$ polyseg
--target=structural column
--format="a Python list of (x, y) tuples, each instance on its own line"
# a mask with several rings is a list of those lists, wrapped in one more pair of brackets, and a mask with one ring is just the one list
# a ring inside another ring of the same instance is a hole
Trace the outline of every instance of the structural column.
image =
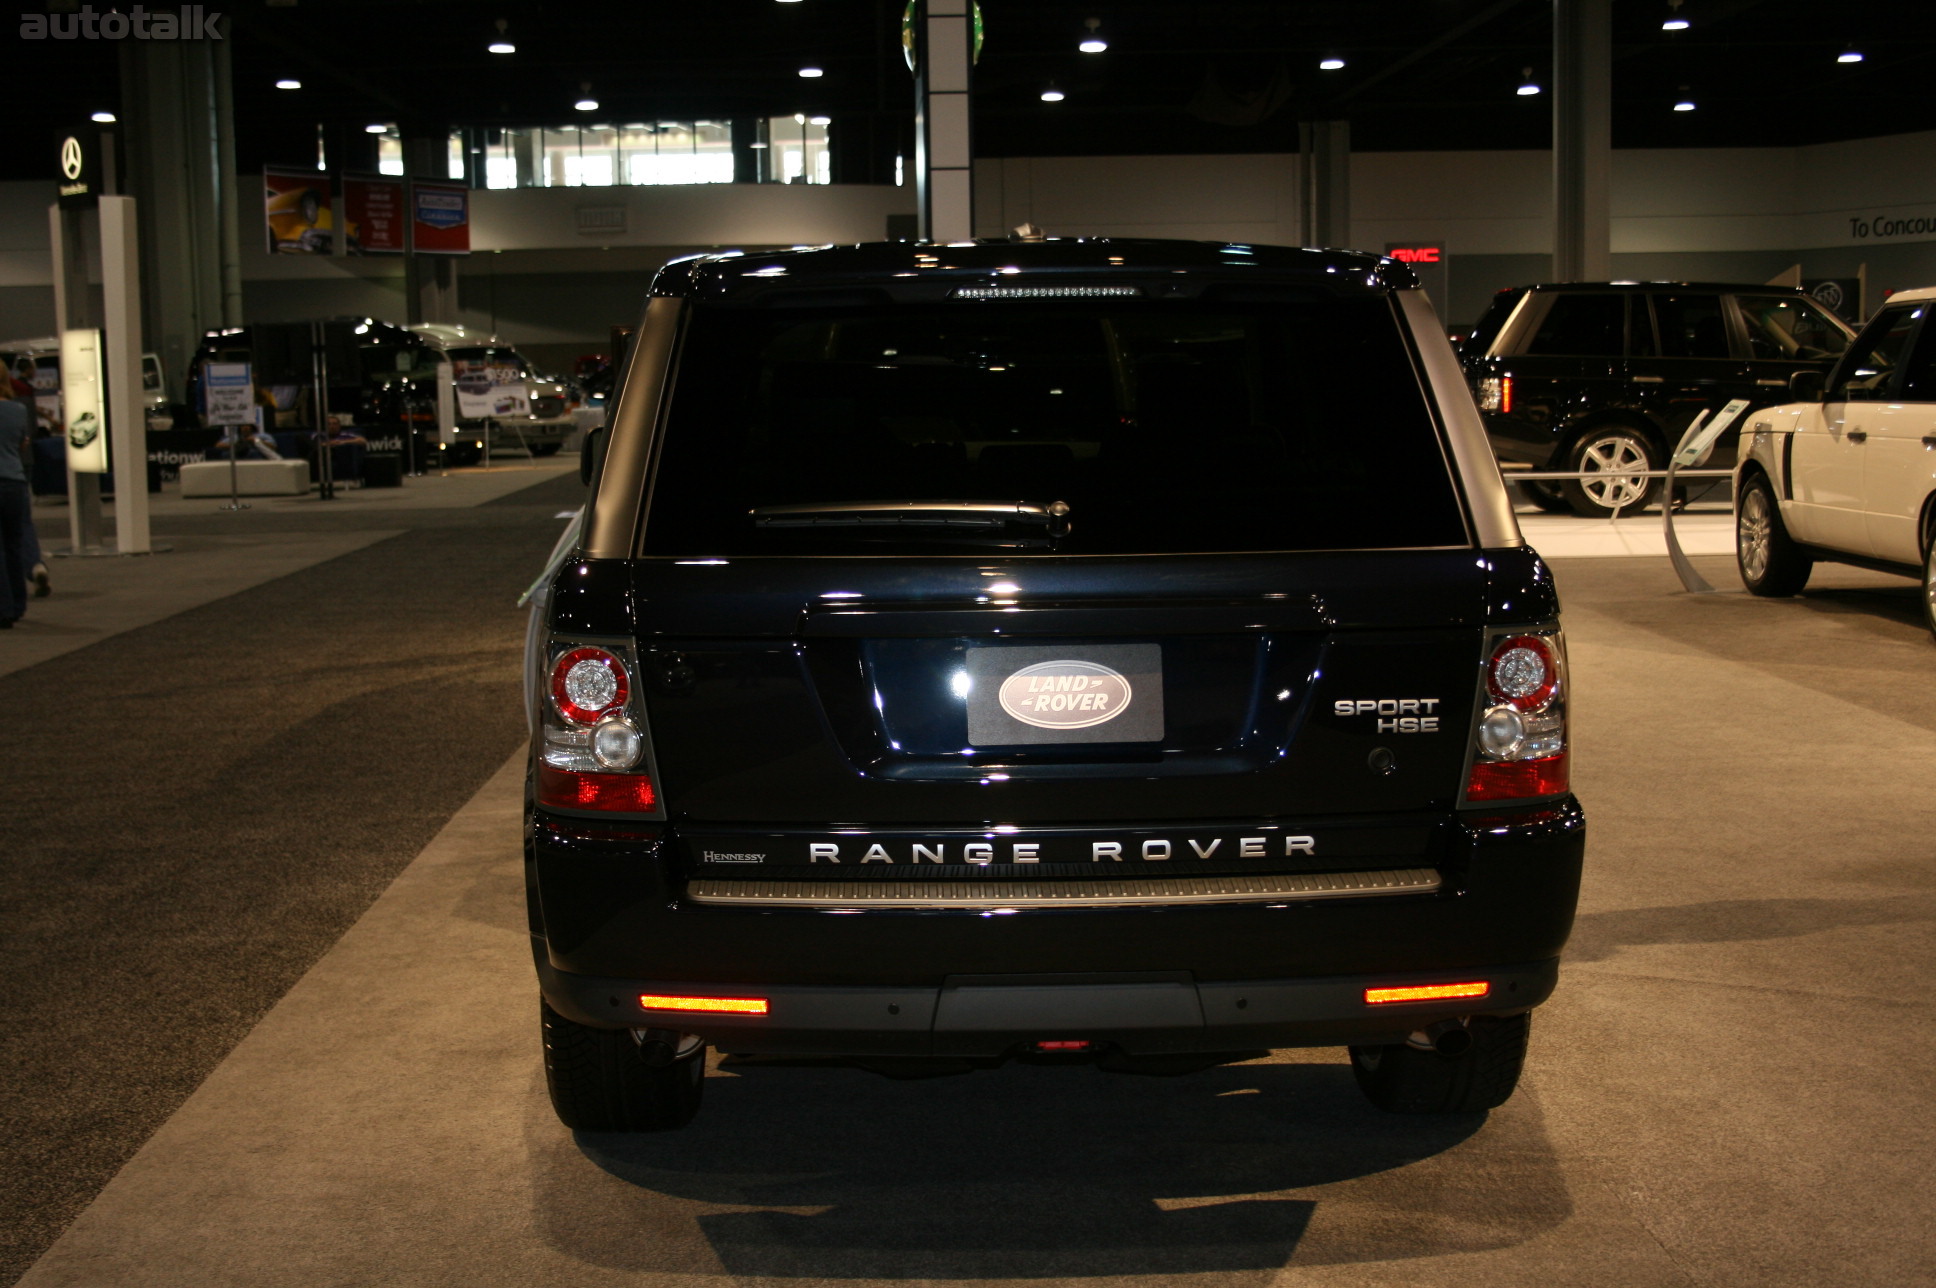
[(916, 92), (916, 173), (920, 239), (938, 242), (970, 240), (974, 234), (971, 116), (971, 84), (973, 57), (973, 0), (918, 0), (914, 17)]
[(1554, 93), (1554, 281), (1599, 281), (1611, 278), (1610, 209), (1611, 0), (1555, 0)]
[[(187, 366), (207, 330), (243, 324), (238, 235), (242, 200), (233, 169), (233, 124), (226, 102), (226, 42), (127, 41), (122, 47), (122, 152), (132, 193), (140, 208), (143, 328), (152, 350), (160, 355), (172, 395), (182, 396)], [(253, 188), (255, 217), (260, 227), (260, 186)]]
[(1309, 246), (1342, 248), (1351, 246), (1350, 207), (1350, 136), (1348, 120), (1307, 121), (1300, 125), (1300, 184), (1303, 242)]

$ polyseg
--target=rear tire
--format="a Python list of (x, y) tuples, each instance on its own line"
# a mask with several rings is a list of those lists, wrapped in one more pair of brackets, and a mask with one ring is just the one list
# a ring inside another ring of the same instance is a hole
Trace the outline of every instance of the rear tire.
[(529, 450), (532, 457), (539, 458), (554, 456), (560, 451), (562, 444), (557, 442), (532, 444)]
[(565, 1125), (578, 1131), (647, 1132), (681, 1128), (693, 1118), (702, 1102), (705, 1074), (705, 1046), (665, 1065), (653, 1068), (641, 1055), (641, 1045), (629, 1029), (608, 1030), (577, 1024), (540, 1001), (546, 1081), (554, 1111)]
[(1530, 1025), (1530, 1012), (1508, 1017), (1473, 1016), (1468, 1027), (1472, 1045), (1462, 1055), (1448, 1056), (1406, 1044), (1349, 1047), (1353, 1073), (1360, 1089), (1375, 1107), (1387, 1112), (1414, 1114), (1470, 1113), (1492, 1109), (1504, 1103), (1514, 1092), (1524, 1063)]
[(1522, 481), (1517, 486), (1522, 496), (1541, 511), (1547, 513), (1562, 514), (1571, 512), (1572, 507), (1556, 483), (1544, 481)]
[(1575, 513), (1587, 517), (1610, 518), (1615, 512), (1628, 513), (1644, 509), (1659, 493), (1661, 480), (1626, 472), (1658, 470), (1659, 455), (1647, 438), (1634, 429), (1616, 425), (1586, 431), (1569, 449), (1566, 456), (1568, 470), (1587, 473), (1587, 478), (1562, 482), (1561, 493)]
[(1815, 562), (1788, 536), (1771, 483), (1765, 475), (1755, 474), (1743, 489), (1737, 512), (1737, 563), (1742, 581), (1751, 594), (1764, 597), (1790, 597), (1800, 592), (1808, 580)]

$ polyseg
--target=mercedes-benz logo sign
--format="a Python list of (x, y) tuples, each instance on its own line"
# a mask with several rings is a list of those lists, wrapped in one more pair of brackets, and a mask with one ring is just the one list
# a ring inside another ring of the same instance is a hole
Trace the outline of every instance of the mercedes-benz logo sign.
[(82, 147), (78, 138), (70, 136), (62, 144), (60, 161), (63, 174), (70, 181), (78, 179), (82, 171), (84, 162)]

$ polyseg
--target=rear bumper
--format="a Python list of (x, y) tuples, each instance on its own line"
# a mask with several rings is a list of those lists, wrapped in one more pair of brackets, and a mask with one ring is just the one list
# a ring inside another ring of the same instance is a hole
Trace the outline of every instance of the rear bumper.
[[(722, 1050), (739, 1053), (830, 1056), (998, 1059), (1026, 1044), (1046, 1040), (1082, 1040), (1106, 1044), (1129, 1055), (1189, 1054), (1292, 1047), (1396, 1043), (1444, 1018), (1519, 1013), (1547, 999), (1556, 983), (1558, 959), (1456, 971), (1406, 972), (1379, 975), (1203, 982), (1184, 972), (950, 976), (935, 988), (717, 984), (591, 977), (560, 971), (548, 962), (540, 941), (534, 941), (542, 992), (553, 1009), (581, 1023), (603, 1027), (666, 1028), (698, 1034)], [(1367, 988), (1480, 981), (1489, 985), (1485, 998), (1375, 1004), (1366, 1001)], [(642, 1007), (641, 995), (760, 998), (769, 1006), (765, 1015), (701, 1014)]]
[[(989, 1055), (1032, 1037), (1104, 1040), (1136, 1053), (1393, 1041), (1449, 1015), (1517, 1012), (1545, 1000), (1572, 923), (1584, 847), (1585, 818), (1571, 797), (1542, 806), (1447, 822), (1448, 840), (1433, 856), (1444, 881), (1430, 892), (1323, 898), (1295, 895), (1171, 906), (911, 907), (724, 905), (695, 900), (661, 824), (595, 827), (537, 812), (529, 829), (527, 876), (534, 950), (544, 991), (554, 1008), (586, 1025), (690, 1030), (730, 1050), (848, 1055)], [(672, 1014), (639, 1005), (646, 993), (766, 998), (771, 1007), (764, 1017)], [(1477, 981), (1490, 985), (1485, 999), (1371, 1006), (1365, 987)]]

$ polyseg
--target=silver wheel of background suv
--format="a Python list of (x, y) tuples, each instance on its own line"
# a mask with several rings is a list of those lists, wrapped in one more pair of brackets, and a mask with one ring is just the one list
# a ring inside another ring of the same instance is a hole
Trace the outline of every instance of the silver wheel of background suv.
[(1609, 428), (1586, 433), (1567, 454), (1571, 468), (1588, 476), (1561, 484), (1564, 494), (1576, 513), (1591, 517), (1608, 517), (1615, 512), (1642, 509), (1657, 491), (1658, 480), (1647, 478), (1645, 472), (1656, 468), (1651, 447), (1635, 431), (1624, 428)]

